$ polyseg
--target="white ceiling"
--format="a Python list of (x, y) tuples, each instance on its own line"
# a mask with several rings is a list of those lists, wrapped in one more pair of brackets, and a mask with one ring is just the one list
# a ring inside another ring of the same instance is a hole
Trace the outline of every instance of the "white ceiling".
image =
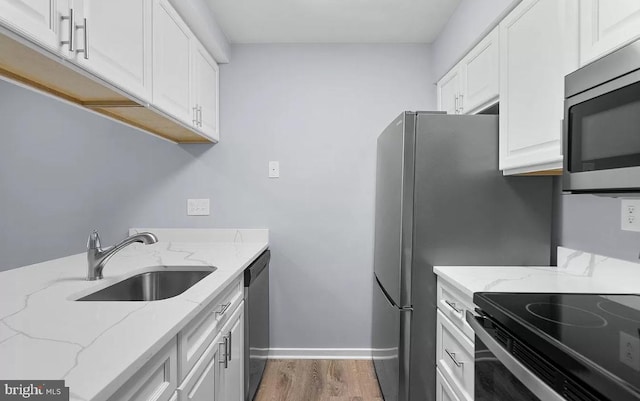
[(429, 43), (434, 40), (461, 0), (206, 0), (219, 24), (231, 43)]

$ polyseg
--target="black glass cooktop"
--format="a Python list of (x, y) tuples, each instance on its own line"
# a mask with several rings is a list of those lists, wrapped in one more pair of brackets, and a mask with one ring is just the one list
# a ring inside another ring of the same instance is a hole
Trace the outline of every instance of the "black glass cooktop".
[(495, 293), (476, 293), (473, 300), (481, 310), (535, 351), (582, 383), (603, 395), (603, 399), (620, 400), (640, 400), (640, 295), (551, 294)]

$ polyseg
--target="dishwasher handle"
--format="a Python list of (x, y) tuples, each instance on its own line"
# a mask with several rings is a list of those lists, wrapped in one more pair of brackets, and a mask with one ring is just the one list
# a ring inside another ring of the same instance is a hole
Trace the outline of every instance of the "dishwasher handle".
[(268, 267), (270, 259), (270, 250), (266, 249), (249, 267), (247, 267), (244, 272), (244, 287), (249, 287), (253, 281), (255, 281), (260, 274)]

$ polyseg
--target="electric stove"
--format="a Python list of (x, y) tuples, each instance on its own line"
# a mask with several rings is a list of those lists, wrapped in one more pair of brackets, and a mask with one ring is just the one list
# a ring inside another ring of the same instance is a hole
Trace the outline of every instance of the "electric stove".
[(484, 326), (492, 328), (486, 331), (513, 356), (564, 399), (573, 400), (613, 400), (617, 401), (640, 400), (640, 295), (562, 294), (535, 293), (475, 293), (474, 302), (479, 308), (480, 318), (485, 319)]

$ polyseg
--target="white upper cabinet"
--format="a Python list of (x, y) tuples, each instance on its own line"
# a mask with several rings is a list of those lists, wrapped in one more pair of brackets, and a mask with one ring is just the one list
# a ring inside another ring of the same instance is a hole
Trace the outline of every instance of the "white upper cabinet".
[[(74, 12), (77, 26), (75, 39), (76, 51), (72, 57), (79, 65), (147, 103), (151, 101), (152, 79), (152, 51), (151, 0), (74, 0)], [(88, 46), (88, 52), (83, 50)]]
[(460, 103), (461, 113), (468, 114), (479, 111), (488, 105), (495, 102), (499, 96), (499, 32), (497, 27), (492, 32), (483, 39), (461, 62), (462, 91), (459, 103)]
[(0, 0), (0, 23), (4, 26), (10, 27), (15, 32), (35, 43), (50, 50), (55, 51), (60, 47), (57, 22), (58, 14), (55, 0)]
[(177, 119), (191, 126), (196, 126), (196, 109), (192, 106), (191, 85), (191, 59), (192, 33), (167, 0), (153, 0), (153, 102), (155, 106)]
[(459, 114), (459, 109), (458, 105), (461, 87), (460, 76), (460, 69), (456, 66), (439, 81), (437, 85), (438, 109), (440, 111), (446, 111), (447, 114)]
[(200, 43), (196, 42), (193, 53), (193, 63), (192, 88), (193, 98), (192, 103), (196, 109), (196, 125), (199, 130), (210, 138), (215, 140), (219, 140), (218, 118), (219, 109), (218, 100), (219, 72), (217, 64)]
[(438, 109), (449, 114), (473, 114), (498, 101), (499, 95), (499, 36), (497, 27), (479, 43), (451, 70), (437, 83)]
[(580, 4), (580, 57), (582, 66), (640, 37), (640, 1), (636, 0), (582, 0)]
[(578, 67), (578, 3), (573, 0), (523, 0), (500, 24), (500, 168), (507, 175), (554, 170), (562, 167), (562, 130), (564, 91), (564, 76)]

